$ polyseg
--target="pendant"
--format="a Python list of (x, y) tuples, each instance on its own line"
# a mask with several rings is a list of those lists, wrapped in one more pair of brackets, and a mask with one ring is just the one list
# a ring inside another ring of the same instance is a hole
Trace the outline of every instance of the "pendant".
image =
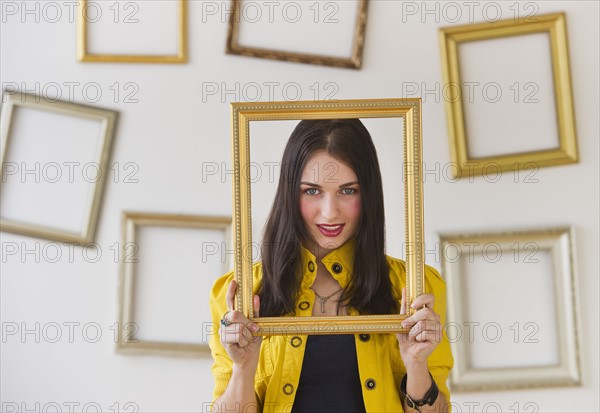
[(325, 313), (325, 304), (327, 300), (327, 299), (319, 297), (319, 300), (321, 304), (321, 312), (324, 313)]

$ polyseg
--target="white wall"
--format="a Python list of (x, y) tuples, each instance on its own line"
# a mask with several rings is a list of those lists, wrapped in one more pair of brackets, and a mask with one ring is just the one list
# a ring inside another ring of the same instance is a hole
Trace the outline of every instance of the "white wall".
[[(3, 329), (11, 323), (30, 328), (51, 323), (79, 322), (72, 344), (66, 338), (53, 345), (42, 338), (37, 343), (34, 335), (3, 337), (1, 357), (1, 400), (8, 411), (11, 406), (42, 409), (56, 402), (67, 412), (69, 403), (96, 403), (105, 411), (121, 409), (130, 401), (141, 411), (199, 411), (211, 395), (210, 357), (196, 359), (116, 355), (111, 327), (117, 319), (117, 294), (119, 266), (110, 253), (110, 246), (121, 240), (120, 213), (124, 210), (215, 215), (231, 214), (231, 177), (203, 179), (203, 162), (225, 163), (230, 168), (230, 115), (228, 102), (245, 99), (241, 93), (208, 95), (202, 91), (216, 83), (220, 89), (241, 90), (252, 81), (262, 86), (263, 100), (269, 100), (267, 82), (278, 82), (271, 100), (286, 100), (282, 87), (293, 81), (300, 85), (303, 100), (312, 100), (315, 81), (323, 95), (326, 82), (333, 82), (338, 89), (335, 99), (401, 97), (416, 83), (420, 91), (434, 89), (442, 80), (437, 28), (450, 25), (443, 11), (444, 3), (426, 2), (429, 10), (439, 7), (440, 15), (422, 13), (424, 2), (411, 3), (419, 12), (409, 16), (401, 1), (374, 1), (370, 2), (363, 68), (358, 71), (224, 55), (227, 24), (219, 15), (207, 16), (200, 1), (189, 1), (189, 63), (184, 65), (77, 63), (76, 58), (76, 26), (66, 16), (53, 24), (42, 18), (36, 23), (34, 15), (4, 14), (6, 4), (24, 7), (22, 2), (3, 1), (0, 68), (2, 85), (24, 82), (29, 90), (56, 81), (67, 95), (66, 82), (98, 82), (104, 95), (96, 104), (121, 112), (110, 163), (137, 163), (139, 184), (107, 181), (96, 240), (105, 253), (97, 263), (87, 262), (77, 250), (72, 262), (66, 259), (51, 263), (33, 255), (2, 257), (1, 314)], [(577, 258), (580, 289), (583, 386), (572, 388), (555, 388), (454, 394), (455, 411), (478, 411), (494, 401), (505, 411), (522, 409), (530, 402), (528, 411), (599, 411), (598, 392), (598, 290), (599, 92), (599, 58), (598, 3), (589, 1), (548, 1), (519, 3), (519, 11), (566, 12), (580, 158), (579, 164), (539, 169), (535, 186), (506, 175), (494, 184), (480, 177), (453, 182), (429, 174), (425, 188), (425, 239), (435, 241), (435, 234), (442, 231), (525, 227), (570, 224), (576, 228)], [(437, 93), (424, 95), (424, 159), (428, 166), (450, 162), (444, 101)], [(125, 103), (122, 96), (115, 101), (111, 87), (115, 83), (136, 82), (138, 103)], [(96, 344), (85, 341), (80, 329), (87, 323), (98, 323), (103, 336)], [(23, 248), (33, 248), (39, 240), (2, 232), (2, 244), (16, 243)], [(512, 17), (514, 2), (497, 2), (506, 17)], [(483, 21), (483, 4), (478, 3), (471, 21)], [(460, 5), (464, 14), (458, 23), (469, 23), (468, 7)], [(74, 101), (89, 103), (77, 88)], [(429, 254), (428, 263), (440, 269), (440, 262)], [(229, 7), (226, 3), (215, 2), (217, 8)]]

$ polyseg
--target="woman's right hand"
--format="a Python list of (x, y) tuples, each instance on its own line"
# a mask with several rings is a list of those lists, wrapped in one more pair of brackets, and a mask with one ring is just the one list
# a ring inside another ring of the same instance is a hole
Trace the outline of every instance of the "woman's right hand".
[[(228, 326), (220, 325), (220, 334), (221, 342), (232, 360), (235, 368), (251, 371), (253, 376), (257, 368), (262, 340), (262, 336), (253, 336), (252, 333), (258, 331), (258, 325), (252, 322), (239, 311), (234, 310), (234, 301), (237, 285), (236, 281), (232, 280), (227, 291), (226, 298), (228, 310), (223, 319), (230, 323)], [(258, 295), (253, 295), (255, 315), (258, 317), (259, 313), (260, 301)]]

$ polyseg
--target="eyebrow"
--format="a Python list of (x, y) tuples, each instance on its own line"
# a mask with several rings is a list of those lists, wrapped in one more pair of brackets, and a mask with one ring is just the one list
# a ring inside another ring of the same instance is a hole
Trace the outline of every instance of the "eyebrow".
[[(359, 184), (359, 182), (357, 181), (352, 181), (354, 182), (350, 182), (339, 185), (339, 188), (343, 188), (351, 186), (355, 184)], [(317, 188), (321, 188), (321, 186), (320, 185), (308, 182), (300, 182), (301, 186), (303, 184), (309, 186)]]

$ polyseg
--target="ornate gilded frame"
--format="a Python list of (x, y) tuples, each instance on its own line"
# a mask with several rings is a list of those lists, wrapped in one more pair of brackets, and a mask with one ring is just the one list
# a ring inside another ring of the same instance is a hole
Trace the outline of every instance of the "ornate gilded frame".
[(186, 63), (188, 59), (187, 54), (188, 47), (187, 34), (187, 0), (178, 0), (178, 21), (179, 25), (177, 47), (177, 53), (173, 55), (136, 55), (114, 54), (89, 54), (88, 49), (87, 4), (89, 0), (80, 0), (79, 11), (77, 14), (78, 39), (77, 46), (78, 60), (81, 62), (103, 62), (126, 63)]
[[(455, 258), (454, 252), (448, 253), (451, 247), (474, 254), (480, 254), (488, 246), (492, 244), (499, 246), (502, 254), (506, 253), (513, 259), (516, 250), (521, 252), (525, 262), (535, 263), (535, 251), (549, 251), (552, 262), (553, 274), (549, 275), (550, 282), (554, 282), (554, 301), (556, 309), (557, 339), (559, 363), (536, 366), (516, 366), (497, 368), (476, 368), (470, 365), (470, 354), (469, 341), (464, 335), (459, 339), (450, 341), (452, 352), (455, 356), (455, 364), (450, 376), (450, 384), (453, 391), (480, 391), (500, 389), (581, 385), (580, 356), (580, 336), (581, 328), (579, 314), (578, 289), (575, 258), (576, 254), (574, 231), (572, 227), (552, 227), (546, 228), (523, 230), (489, 231), (473, 233), (451, 233), (439, 234), (443, 271), (448, 293), (447, 307), (447, 322), (462, 326), (471, 321), (465, 319), (467, 311), (465, 305), (467, 292), (465, 278), (465, 254), (461, 254), (461, 259)], [(532, 293), (530, 306), (535, 306), (535, 297)], [(524, 263), (520, 266), (532, 265)]]
[(404, 331), (399, 325), (406, 315), (384, 315), (317, 317), (255, 317), (253, 307), (252, 260), (244, 257), (246, 247), (252, 245), (251, 198), (250, 180), (240, 178), (250, 176), (250, 122), (257, 121), (352, 118), (386, 118), (401, 117), (405, 121), (402, 136), (404, 147), (404, 173), (407, 277), (406, 282), (408, 309), (413, 300), (424, 291), (423, 211), (421, 118), (421, 98), (409, 99), (378, 99), (360, 100), (280, 102), (258, 103), (232, 103), (232, 152), (234, 168), (233, 204), (235, 229), (234, 233), (235, 253), (234, 271), (236, 280), (241, 287), (236, 296), (236, 308), (249, 318), (257, 323), (260, 329), (257, 335), (316, 334), (385, 333)]
[(240, 16), (240, 3), (245, 0), (231, 0), (231, 13), (229, 17), (228, 29), (226, 45), (226, 53), (252, 57), (320, 65), (357, 69), (361, 69), (365, 37), (368, 6), (368, 0), (359, 0), (358, 9), (354, 30), (351, 56), (347, 58), (276, 50), (253, 47), (240, 46), (238, 41)]
[(534, 19), (527, 19), (516, 21), (509, 19), (491, 23), (481, 23), (447, 27), (440, 29), (441, 57), (445, 84), (462, 85), (458, 47), (461, 43), (524, 35), (534, 33), (547, 33), (550, 39), (554, 90), (558, 127), (559, 147), (555, 148), (503, 155), (475, 158), (470, 157), (468, 151), (468, 135), (465, 125), (465, 117), (462, 99), (463, 93), (452, 99), (446, 99), (446, 107), (452, 160), (457, 164), (458, 169), (454, 170), (454, 177), (479, 175), (483, 174), (487, 165), (493, 164), (506, 172), (517, 167), (524, 169), (530, 168), (532, 164), (538, 166), (551, 166), (578, 162), (577, 143), (571, 84), (568, 45), (565, 13), (556, 14), (536, 15)]
[[(122, 212), (122, 238), (123, 242), (121, 250), (123, 254), (120, 266), (119, 301), (118, 313), (120, 322), (116, 347), (117, 352), (140, 354), (150, 353), (175, 356), (196, 356), (211, 353), (208, 344), (197, 344), (139, 340), (134, 337), (136, 329), (134, 309), (137, 272), (136, 265), (138, 261), (134, 254), (139, 244), (136, 233), (139, 226), (179, 227), (201, 229), (222, 229), (226, 240), (231, 240), (231, 217), (188, 215), (131, 212)], [(227, 271), (227, 262), (223, 262), (222, 274)], [(127, 248), (133, 245), (133, 249)]]
[[(10, 92), (4, 91), (2, 110), (0, 115), (1, 163), (4, 166), (10, 142), (12, 128), (11, 121), (15, 108), (21, 107), (74, 117), (94, 120), (100, 122), (100, 140), (95, 160), (101, 171), (107, 171), (118, 114), (116, 111), (79, 104), (52, 100), (36, 95), (17, 92)], [(0, 230), (8, 232), (57, 241), (81, 243), (86, 244), (94, 240), (97, 223), (101, 207), (102, 195), (107, 173), (101, 173), (94, 185), (93, 192), (89, 195), (83, 222), (79, 234), (74, 232), (0, 217)], [(2, 167), (2, 182), (4, 182), (4, 167)], [(2, 185), (0, 181), (0, 194)]]

